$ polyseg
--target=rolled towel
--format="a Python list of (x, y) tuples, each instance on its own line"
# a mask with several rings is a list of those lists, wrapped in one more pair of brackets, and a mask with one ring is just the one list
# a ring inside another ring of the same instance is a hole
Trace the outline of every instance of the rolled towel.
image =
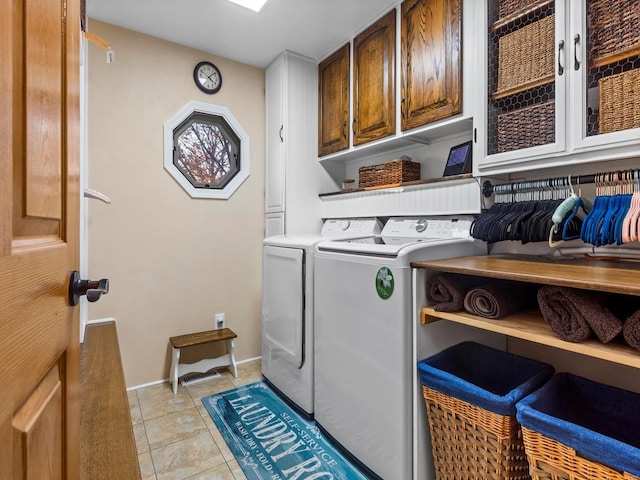
[(466, 311), (472, 314), (486, 318), (495, 319), (499, 319), (516, 312), (532, 308), (535, 304), (537, 286), (525, 283), (500, 281), (495, 281), (473, 288), (466, 295), (464, 301), (464, 307)]
[(608, 343), (622, 331), (623, 325), (622, 321), (617, 317), (605, 306), (606, 298), (594, 292), (589, 292), (566, 287), (552, 286), (544, 286), (539, 290), (537, 295), (539, 307), (545, 320), (559, 337), (564, 340), (576, 343), (586, 340), (593, 331), (601, 342)]
[(449, 312), (462, 311), (464, 307), (464, 298), (469, 289), (478, 284), (482, 280), (476, 277), (462, 275), (448, 274), (435, 274), (428, 279), (426, 285), (426, 294), (429, 304), (437, 311)]
[(623, 327), (623, 336), (626, 342), (633, 348), (640, 351), (640, 310), (639, 310), (625, 320)]

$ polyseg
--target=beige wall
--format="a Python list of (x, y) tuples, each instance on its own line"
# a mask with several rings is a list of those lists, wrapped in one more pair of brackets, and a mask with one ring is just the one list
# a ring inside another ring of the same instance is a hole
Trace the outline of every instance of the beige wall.
[[(168, 337), (212, 328), (216, 312), (225, 312), (228, 326), (237, 333), (236, 355), (239, 360), (260, 356), (261, 242), (263, 237), (264, 199), (265, 123), (264, 70), (235, 62), (97, 21), (91, 20), (88, 29), (109, 42), (116, 54), (114, 63), (107, 65), (105, 51), (93, 43), (89, 45), (88, 116), (89, 129), (88, 164), (88, 185), (112, 198), (111, 206), (91, 200), (89, 208), (89, 278), (110, 278), (110, 292), (98, 302), (90, 305), (89, 320), (112, 317), (116, 319), (127, 386), (134, 386), (167, 378), (170, 358)], [(251, 175), (229, 200), (192, 199), (163, 168), (163, 124), (192, 99), (228, 107), (250, 137)], [(201, 60), (210, 60), (220, 68), (223, 78), (222, 89), (215, 95), (206, 95), (196, 88), (192, 76), (194, 66)]]

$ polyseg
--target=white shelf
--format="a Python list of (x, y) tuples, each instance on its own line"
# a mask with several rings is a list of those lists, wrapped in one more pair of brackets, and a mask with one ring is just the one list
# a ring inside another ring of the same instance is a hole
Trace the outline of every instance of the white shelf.
[(361, 159), (365, 157), (394, 152), (415, 144), (429, 144), (433, 142), (447, 137), (464, 133), (471, 133), (473, 126), (473, 119), (469, 117), (456, 116), (448, 119), (421, 127), (376, 141), (355, 147), (318, 158), (321, 163), (345, 163), (351, 160)]

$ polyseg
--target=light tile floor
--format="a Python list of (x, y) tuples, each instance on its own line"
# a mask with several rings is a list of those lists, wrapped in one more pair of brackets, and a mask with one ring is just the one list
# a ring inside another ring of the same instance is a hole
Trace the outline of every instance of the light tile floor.
[(137, 448), (142, 480), (246, 480), (245, 476), (216, 427), (201, 401), (202, 397), (261, 380), (261, 364), (259, 360), (238, 365), (238, 378), (234, 378), (228, 369), (220, 369), (221, 377), (184, 387), (180, 384), (177, 395), (173, 394), (170, 384), (165, 383), (128, 392), (131, 413)]

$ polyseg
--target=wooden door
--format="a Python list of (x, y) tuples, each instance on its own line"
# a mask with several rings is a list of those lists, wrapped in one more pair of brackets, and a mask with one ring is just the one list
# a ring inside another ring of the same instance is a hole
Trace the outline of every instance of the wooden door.
[(395, 66), (396, 10), (394, 9), (360, 34), (354, 38), (354, 70), (353, 93), (354, 98), (353, 141), (354, 145), (358, 145), (395, 134)]
[(328, 57), (319, 64), (319, 72), (318, 143), (318, 155), (322, 156), (349, 148), (349, 91), (350, 47), (348, 43)]
[(4, 479), (77, 479), (79, 475), (79, 370), (78, 309), (68, 306), (68, 287), (70, 272), (78, 268), (79, 215), (79, 54), (80, 16), (79, 0), (0, 0), (0, 51), (2, 55), (0, 74), (0, 225), (0, 378), (2, 382), (0, 393), (0, 477)]
[(401, 91), (402, 131), (406, 130), (452, 116), (462, 111), (461, 38), (461, 0), (406, 0), (402, 3), (401, 36), (402, 87)]

